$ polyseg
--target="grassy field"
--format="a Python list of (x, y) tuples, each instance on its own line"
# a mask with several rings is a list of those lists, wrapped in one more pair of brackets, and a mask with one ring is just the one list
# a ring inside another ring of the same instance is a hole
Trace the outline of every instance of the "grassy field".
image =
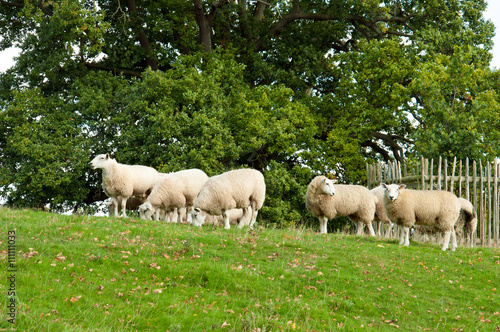
[[(1, 293), (3, 298), (0, 330), (41, 331), (303, 331), (363, 330), (442, 331), (500, 331), (500, 249), (459, 247), (456, 252), (441, 252), (439, 246), (412, 242), (410, 247), (400, 247), (396, 241), (339, 234), (320, 235), (309, 229), (274, 229), (259, 227), (256, 231), (207, 227), (195, 228), (187, 225), (89, 216), (68, 216), (32, 211), (0, 208), (1, 233), (0, 242), (2, 269)], [(9, 267), (9, 232), (15, 231), (15, 260)], [(15, 290), (15, 324), (9, 322), (9, 293)]]

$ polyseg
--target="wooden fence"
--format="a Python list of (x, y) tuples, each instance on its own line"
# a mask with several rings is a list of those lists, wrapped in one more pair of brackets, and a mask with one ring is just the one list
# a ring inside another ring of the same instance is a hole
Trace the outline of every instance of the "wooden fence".
[(494, 246), (499, 247), (499, 176), (500, 164), (498, 160), (484, 165), (481, 161), (477, 163), (468, 159), (457, 161), (455, 157), (452, 162), (440, 157), (438, 161), (421, 158), (417, 165), (409, 170), (397, 162), (390, 163), (367, 164), (367, 184), (370, 189), (383, 183), (405, 183), (409, 188), (423, 190), (437, 189), (450, 191), (470, 201), (474, 206), (477, 212), (478, 220), (477, 230), (474, 243), (483, 246)]

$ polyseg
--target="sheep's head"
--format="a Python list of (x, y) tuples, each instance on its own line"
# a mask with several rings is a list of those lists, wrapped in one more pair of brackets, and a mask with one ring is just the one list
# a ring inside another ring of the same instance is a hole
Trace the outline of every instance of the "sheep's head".
[(400, 185), (396, 184), (391, 184), (389, 185), (382, 183), (382, 187), (385, 188), (385, 196), (391, 201), (392, 201), (396, 200), (399, 195), (399, 191), (400, 189), (404, 189), (406, 187), (405, 184)]
[(321, 191), (326, 194), (332, 196), (335, 194), (334, 182), (335, 184), (336, 180), (331, 180), (327, 178), (323, 178), (321, 181), (320, 186)]
[(105, 167), (111, 159), (109, 156), (109, 154), (99, 154), (101, 155), (97, 155), (90, 163), (93, 169), (101, 168), (105, 168)]
[(155, 211), (155, 210), (152, 206), (151, 202), (147, 201), (139, 206), (139, 214), (141, 219), (152, 220), (152, 216)]
[(191, 222), (193, 226), (202, 226), (205, 222), (205, 218), (206, 220), (207, 213), (198, 208), (195, 208), (195, 209), (189, 212), (189, 213), (191, 216)]

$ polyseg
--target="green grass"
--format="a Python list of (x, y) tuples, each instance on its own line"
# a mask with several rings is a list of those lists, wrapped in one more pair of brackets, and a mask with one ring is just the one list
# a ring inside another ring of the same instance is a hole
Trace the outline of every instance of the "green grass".
[(16, 328), (20, 331), (275, 331), (389, 330), (490, 331), (500, 330), (500, 249), (459, 247), (456, 252), (441, 252), (439, 246), (414, 242), (408, 247), (399, 246), (396, 241), (339, 234), (320, 235), (309, 229), (293, 229), (287, 230), (259, 228), (255, 231), (206, 227), (196, 228), (183, 224), (167, 224), (160, 222), (88, 216), (67, 216), (40, 212), (0, 208), (1, 233), (0, 242), (2, 269), (1, 293), (3, 300), (0, 330), (11, 330), (13, 325), (7, 321), (7, 232), (16, 229)]

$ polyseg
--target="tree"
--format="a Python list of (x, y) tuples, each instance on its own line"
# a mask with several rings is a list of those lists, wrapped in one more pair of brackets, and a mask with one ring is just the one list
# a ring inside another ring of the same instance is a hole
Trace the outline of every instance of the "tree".
[[(452, 153), (449, 147), (457, 139), (466, 139), (478, 156), (486, 147), (488, 156), (498, 154), (496, 109), (497, 87), (491, 85), (498, 75), (487, 70), (494, 26), (481, 17), (486, 5), (483, 0), (333, 1), (188, 1), (170, 0), (143, 2), (132, 0), (64, 1), (52, 2), (0, 0), (1, 49), (14, 45), (22, 49), (15, 67), (1, 76), (0, 97), (0, 186), (11, 204), (39, 206), (49, 203), (55, 208), (102, 200), (98, 173), (88, 169), (87, 163), (95, 153), (111, 152), (120, 162), (148, 164), (166, 172), (188, 167), (202, 167), (212, 174), (239, 167), (254, 167), (265, 172), (270, 186), (266, 217), (278, 222), (308, 218), (303, 205), (303, 191), (312, 176), (319, 173), (333, 173), (344, 182), (357, 183), (363, 181), (366, 159), (404, 160), (415, 155)], [(454, 109), (446, 124), (441, 123), (445, 110)], [(458, 81), (460, 85), (458, 98), (449, 98)]]

